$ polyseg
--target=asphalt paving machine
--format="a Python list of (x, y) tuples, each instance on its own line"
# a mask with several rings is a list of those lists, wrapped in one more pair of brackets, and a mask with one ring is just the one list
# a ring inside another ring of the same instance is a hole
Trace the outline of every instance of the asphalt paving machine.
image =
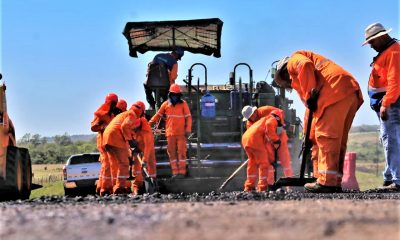
[[(216, 190), (247, 158), (241, 144), (241, 137), (245, 129), (242, 119), (241, 110), (245, 105), (260, 106), (270, 105), (278, 107), (284, 110), (293, 168), (294, 171), (299, 168), (299, 164), (297, 155), (301, 148), (301, 142), (300, 135), (302, 131), (301, 122), (296, 114), (296, 110), (290, 107), (293, 102), (285, 96), (285, 91), (264, 81), (254, 82), (253, 77), (253, 71), (248, 63), (237, 63), (229, 74), (229, 79), (226, 84), (218, 84), (208, 85), (207, 80), (207, 66), (202, 63), (194, 63), (190, 68), (181, 88), (183, 98), (189, 105), (193, 121), (192, 133), (188, 139), (187, 177), (180, 179), (171, 179), (171, 172), (166, 149), (167, 143), (164, 134), (156, 135), (155, 142), (157, 165), (157, 179), (160, 192), (165, 193), (208, 193)], [(130, 57), (137, 57), (137, 52), (142, 53), (149, 51), (171, 51), (177, 47), (183, 48), (185, 51), (220, 57), (220, 41), (223, 22), (219, 18), (210, 19), (152, 22), (130, 22), (126, 24), (123, 34), (128, 41)], [(224, 189), (224, 191), (241, 191), (246, 177), (245, 167)], [(247, 67), (249, 71), (249, 80), (243, 83), (241, 77), (236, 77), (236, 71), (237, 67)], [(192, 71), (196, 67), (204, 68), (204, 77), (197, 76), (196, 81)], [(155, 114), (155, 110), (147, 110), (146, 114), (149, 118)], [(163, 124), (162, 122), (156, 126), (162, 130)], [(281, 172), (278, 168), (279, 176)]]

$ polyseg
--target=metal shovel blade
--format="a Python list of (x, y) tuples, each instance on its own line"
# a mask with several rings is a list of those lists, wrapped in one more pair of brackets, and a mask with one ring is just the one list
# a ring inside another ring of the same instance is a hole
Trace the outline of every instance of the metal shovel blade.
[(311, 183), (316, 181), (317, 179), (313, 177), (309, 178), (300, 178), (284, 177), (286, 178), (281, 178), (273, 185), (278, 188), (284, 186), (303, 186), (307, 183)]
[(146, 177), (144, 181), (145, 187), (146, 194), (147, 193), (152, 194), (157, 191), (157, 187), (153, 179), (149, 177), (148, 178)]

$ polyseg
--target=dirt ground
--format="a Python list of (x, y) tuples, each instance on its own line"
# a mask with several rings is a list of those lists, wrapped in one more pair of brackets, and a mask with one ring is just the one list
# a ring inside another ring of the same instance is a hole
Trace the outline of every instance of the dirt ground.
[(66, 203), (48, 204), (39, 204), (25, 203), (0, 205), (0, 240), (21, 239), (25, 240), (36, 239), (163, 239), (169, 240), (198, 239), (306, 239), (371, 239), (400, 240), (400, 201), (396, 199), (374, 200), (358, 200), (302, 199), (300, 200), (268, 201), (225, 201), (146, 203), (91, 203), (81, 202), (77, 204)]

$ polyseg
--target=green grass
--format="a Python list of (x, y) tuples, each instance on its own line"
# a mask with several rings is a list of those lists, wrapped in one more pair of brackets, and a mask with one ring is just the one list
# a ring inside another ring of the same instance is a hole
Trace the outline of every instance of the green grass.
[(30, 199), (37, 198), (43, 196), (50, 196), (55, 195), (60, 196), (64, 196), (63, 181), (56, 181), (58, 182), (48, 183), (50, 184), (45, 184), (42, 188), (34, 190), (31, 192)]
[(373, 189), (382, 186), (383, 180), (383, 179), (382, 175), (377, 176), (375, 173), (370, 173), (358, 171), (356, 171), (356, 178), (359, 184), (360, 190), (363, 191), (367, 190), (368, 189)]

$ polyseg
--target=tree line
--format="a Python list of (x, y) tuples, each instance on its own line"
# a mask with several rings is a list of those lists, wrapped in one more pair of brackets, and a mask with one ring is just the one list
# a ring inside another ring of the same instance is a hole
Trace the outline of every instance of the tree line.
[(89, 141), (72, 141), (71, 136), (66, 133), (62, 135), (57, 135), (51, 138), (43, 137), (38, 134), (34, 134), (26, 133), (22, 138), (17, 141), (18, 146), (28, 148), (31, 158), (33, 164), (44, 164), (65, 163), (70, 156), (74, 154), (97, 152), (96, 141), (96, 137), (94, 137)]

